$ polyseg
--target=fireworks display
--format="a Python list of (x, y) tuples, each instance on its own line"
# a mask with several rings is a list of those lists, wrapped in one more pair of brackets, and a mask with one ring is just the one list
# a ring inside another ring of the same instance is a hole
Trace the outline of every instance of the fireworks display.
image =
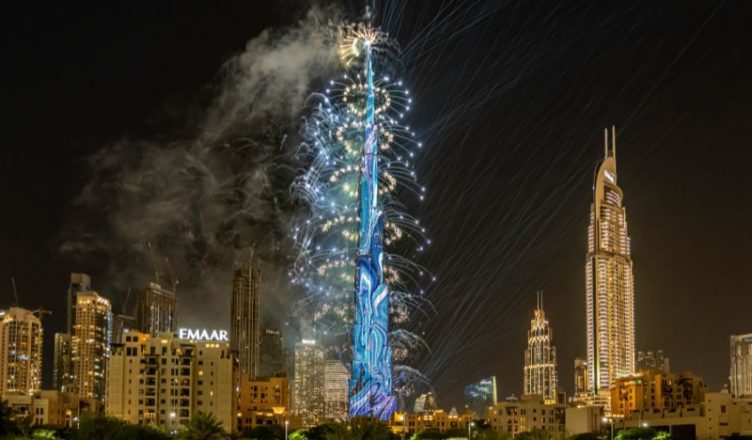
[[(424, 189), (418, 185), (412, 161), (422, 144), (414, 139), (415, 133), (402, 122), (412, 105), (412, 100), (402, 81), (393, 78), (398, 52), (395, 44), (384, 34), (369, 26), (353, 25), (344, 28), (340, 46), (340, 55), (345, 73), (329, 82), (325, 93), (312, 96), (312, 113), (305, 125), (306, 141), (298, 152), (311, 166), (294, 184), (295, 193), (308, 205), (308, 216), (296, 224), (292, 232), (299, 254), (291, 277), (309, 293), (297, 309), (301, 315), (302, 333), (317, 338), (353, 356), (351, 414), (389, 418), (396, 407), (392, 381), (392, 358), (401, 363), (409, 357), (411, 348), (423, 345), (419, 337), (400, 327), (421, 304), (422, 282), (431, 279), (426, 270), (415, 263), (412, 258), (430, 243), (419, 221), (405, 212), (401, 197), (413, 196), (422, 201)], [(403, 392), (409, 368), (398, 368), (397, 385)]]

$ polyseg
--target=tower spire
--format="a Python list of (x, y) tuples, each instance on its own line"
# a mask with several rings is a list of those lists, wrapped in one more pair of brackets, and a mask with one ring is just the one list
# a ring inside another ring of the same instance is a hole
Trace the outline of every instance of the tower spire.
[(612, 125), (611, 130), (612, 137), (611, 148), (611, 154), (614, 158), (615, 161), (616, 159), (616, 140), (615, 125)]

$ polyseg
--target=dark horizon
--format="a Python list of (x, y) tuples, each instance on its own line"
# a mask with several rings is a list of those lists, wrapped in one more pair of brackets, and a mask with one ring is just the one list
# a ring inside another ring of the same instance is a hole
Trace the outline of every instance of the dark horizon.
[[(448, 13), (432, 3), (382, 6), (380, 16), (408, 54), (403, 75), (417, 101), (409, 119), (427, 146), (416, 159), (419, 178), (428, 189), (425, 203), (412, 207), (429, 231), (433, 244), (420, 261), (438, 276), (426, 293), (436, 308), (433, 318), (414, 325), (433, 349), (418, 364), (433, 382), (441, 407), (460, 406), (463, 385), (496, 374), (500, 399), (521, 392), (525, 336), (538, 290), (542, 290), (558, 353), (560, 383), (571, 393), (573, 358), (585, 355), (585, 256), (593, 171), (603, 154), (602, 129), (617, 126), (619, 185), (624, 191), (635, 276), (637, 350), (663, 349), (675, 371), (695, 371), (716, 391), (728, 380), (729, 335), (752, 332), (752, 281), (746, 274), (752, 242), (748, 144), (744, 119), (752, 109), (752, 29), (752, 6), (738, 3), (659, 5), (649, 2), (625, 5), (591, 5), (581, 1), (551, 8), (540, 2), (487, 2), (470, 9), (453, 0), (453, 18), (439, 27), (432, 18)], [(0, 238), (0, 307), (12, 304), (11, 277), (15, 277), (22, 307), (51, 309), (54, 315), (45, 317), (44, 388), (51, 387), (53, 334), (65, 328), (65, 292), (70, 272), (89, 272), (95, 289), (121, 307), (123, 282), (141, 285), (152, 278), (148, 258), (136, 259), (121, 229), (135, 203), (152, 200), (158, 185), (129, 199), (121, 194), (126, 183), (149, 181), (144, 161), (157, 159), (181, 165), (170, 146), (195, 137), (203, 117), (229, 77), (227, 61), (251, 50), (245, 45), (272, 27), (271, 40), (304, 18), (309, 5), (294, 0), (285, 7), (246, 5), (137, 6), (14, 5), (3, 31), (3, 139), (0, 195), (6, 208)], [(163, 240), (161, 252), (184, 260), (186, 324), (226, 328), (231, 283), (225, 282), (234, 251), (220, 254), (204, 251), (214, 243), (174, 244), (185, 233)], [(265, 320), (284, 329), (287, 308), (296, 291), (285, 285), (283, 265), (272, 243), (262, 249), (268, 269)], [(270, 209), (271, 217), (245, 219), (241, 236), (274, 235), (287, 211)], [(76, 239), (112, 245), (110, 249), (60, 251), (73, 234), (85, 231)], [(262, 160), (250, 155), (225, 160), (228, 167), (254, 166)], [(198, 282), (190, 264), (200, 264), (209, 281)], [(81, 205), (83, 191), (100, 205)], [(275, 137), (269, 143), (285, 149), (287, 141)], [(320, 79), (312, 74), (312, 91), (319, 89)], [(332, 2), (345, 12), (353, 5)], [(321, 8), (322, 17), (336, 9)]]

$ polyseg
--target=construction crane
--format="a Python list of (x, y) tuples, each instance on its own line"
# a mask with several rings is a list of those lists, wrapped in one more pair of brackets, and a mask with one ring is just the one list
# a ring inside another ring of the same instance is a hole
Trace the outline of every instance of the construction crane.
[(131, 294), (132, 287), (129, 287), (126, 293), (122, 307), (122, 315), (127, 315), (127, 305), (129, 301)]
[(174, 276), (169, 258), (166, 256), (164, 257), (167, 268), (167, 269), (172, 288), (173, 293), (176, 293), (176, 290), (179, 283), (179, 281), (175, 275)]
[(152, 244), (150, 240), (147, 240), (147, 246), (149, 250), (150, 257), (154, 272), (155, 277), (155, 281), (158, 285), (160, 282), (160, 273), (158, 270), (154, 256), (154, 252)]
[(11, 281), (14, 298), (14, 306), (18, 307), (19, 305), (19, 300), (16, 286), (15, 279), (14, 277), (11, 277)]

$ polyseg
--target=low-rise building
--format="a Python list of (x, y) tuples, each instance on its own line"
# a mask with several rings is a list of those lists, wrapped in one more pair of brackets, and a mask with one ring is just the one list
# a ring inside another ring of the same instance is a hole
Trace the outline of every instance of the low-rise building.
[(633, 413), (672, 410), (703, 403), (706, 386), (702, 378), (689, 372), (677, 374), (657, 369), (641, 371), (634, 375), (615, 380), (611, 393), (611, 415), (615, 417), (624, 417)]
[(392, 430), (395, 434), (400, 435), (404, 432), (407, 436), (411, 436), (427, 430), (436, 430), (444, 432), (461, 429), (463, 430), (468, 428), (475, 418), (474, 412), (468, 410), (460, 414), (453, 408), (448, 413), (442, 409), (424, 411), (419, 413), (413, 413), (395, 412), (391, 421), (391, 426)]
[(486, 423), (496, 430), (503, 431), (513, 435), (536, 430), (546, 431), (556, 434), (565, 432), (565, 405), (560, 403), (552, 404), (546, 404), (541, 396), (535, 395), (523, 395), (520, 399), (511, 396), (488, 409)]
[(735, 436), (752, 436), (752, 399), (736, 399), (729, 392), (706, 392), (701, 403), (668, 410), (655, 410), (648, 412), (627, 414), (624, 420), (617, 420), (616, 429), (644, 426), (648, 426), (660, 431), (669, 432), (674, 440), (716, 440)]
[(571, 436), (579, 434), (601, 432), (603, 428), (604, 406), (573, 406), (565, 408), (565, 431), (567, 435)]
[(286, 375), (264, 379), (252, 380), (247, 377), (241, 377), (240, 382), (238, 398), (237, 428), (241, 433), (260, 426), (269, 425), (276, 425), (283, 426), (286, 420), (289, 420), (290, 400), (290, 384)]
[(106, 414), (132, 423), (155, 425), (170, 430), (176, 430), (198, 412), (212, 413), (227, 431), (234, 430), (237, 410), (235, 385), (237, 357), (231, 352), (228, 342), (180, 339), (167, 332), (154, 336), (138, 332), (130, 331), (123, 334), (121, 343), (113, 344), (111, 357), (108, 363)]
[(41, 390), (31, 395), (12, 395), (4, 396), (2, 400), (6, 400), (13, 413), (15, 418), (19, 420), (29, 420), (32, 426), (43, 426), (53, 428), (62, 428), (72, 426), (73, 421), (77, 414), (78, 409), (78, 397), (72, 394), (62, 392), (58, 390)]

